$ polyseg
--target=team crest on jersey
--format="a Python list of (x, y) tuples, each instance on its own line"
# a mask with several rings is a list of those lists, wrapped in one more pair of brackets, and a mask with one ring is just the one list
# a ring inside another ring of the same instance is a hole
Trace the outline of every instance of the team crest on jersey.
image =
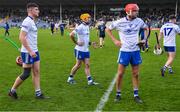
[(132, 27), (133, 25), (134, 24), (129, 24), (129, 27)]
[(127, 33), (129, 33), (133, 30), (128, 29), (127, 28)]
[(139, 25), (135, 24), (130, 24), (128, 25), (130, 29), (131, 28), (132, 29), (137, 27)]

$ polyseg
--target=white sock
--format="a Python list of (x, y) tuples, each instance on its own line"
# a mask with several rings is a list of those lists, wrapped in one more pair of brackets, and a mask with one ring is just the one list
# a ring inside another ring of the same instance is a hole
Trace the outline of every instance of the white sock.
[(13, 89), (12, 87), (11, 92), (16, 92), (16, 89)]

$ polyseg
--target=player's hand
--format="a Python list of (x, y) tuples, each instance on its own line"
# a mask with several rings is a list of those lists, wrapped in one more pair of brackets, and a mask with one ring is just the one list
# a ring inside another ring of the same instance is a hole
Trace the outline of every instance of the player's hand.
[(118, 47), (121, 47), (122, 44), (121, 41), (117, 40), (114, 40), (114, 44)]
[(30, 56), (34, 58), (37, 56), (35, 52), (31, 51), (33, 52), (30, 52)]
[(82, 46), (84, 45), (84, 42), (77, 42), (77, 45)]
[(143, 47), (145, 45), (145, 41), (143, 40), (137, 43), (139, 44), (136, 44), (140, 47)]
[(91, 42), (91, 43), (93, 47), (94, 48), (98, 48), (98, 43), (96, 42)]

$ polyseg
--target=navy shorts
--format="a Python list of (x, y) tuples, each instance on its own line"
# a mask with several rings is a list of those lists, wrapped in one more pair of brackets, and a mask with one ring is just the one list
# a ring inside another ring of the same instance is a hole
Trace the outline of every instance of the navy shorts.
[(116, 61), (120, 64), (125, 65), (123, 66), (128, 66), (129, 64), (129, 63), (134, 66), (137, 65), (141, 64), (142, 62), (141, 56), (140, 55), (140, 51), (127, 52), (121, 51), (119, 52), (118, 61)]
[(76, 59), (80, 60), (84, 60), (86, 58), (90, 58), (90, 52), (85, 52), (79, 51), (75, 49), (74, 52)]
[(174, 46), (164, 46), (164, 50), (167, 52), (176, 52), (176, 47)]
[(105, 34), (101, 34), (101, 32), (99, 36), (101, 38), (105, 38)]
[(40, 61), (40, 59), (39, 52), (35, 52), (37, 56), (35, 58), (31, 57), (29, 53), (21, 52), (21, 55), (23, 63), (28, 64), (33, 64), (38, 61)]

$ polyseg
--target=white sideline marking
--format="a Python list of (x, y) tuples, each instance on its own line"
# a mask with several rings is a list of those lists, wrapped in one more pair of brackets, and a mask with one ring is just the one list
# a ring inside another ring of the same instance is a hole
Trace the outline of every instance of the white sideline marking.
[(116, 79), (118, 75), (116, 73), (116, 75), (110, 84), (108, 88), (104, 93), (99, 102), (97, 105), (96, 110), (95, 108), (95, 112), (101, 112), (102, 111), (104, 106), (105, 106), (105, 104), (108, 100), (109, 99), (109, 95), (110, 95), (114, 87), (116, 80)]

